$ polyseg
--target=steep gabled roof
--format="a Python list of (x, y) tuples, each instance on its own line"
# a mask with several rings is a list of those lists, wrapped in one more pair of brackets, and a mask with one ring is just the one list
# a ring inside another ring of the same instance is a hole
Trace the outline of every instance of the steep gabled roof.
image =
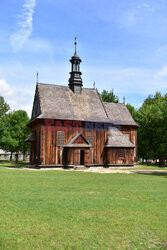
[(74, 93), (69, 87), (63, 86), (44, 84), (38, 84), (37, 87), (39, 95), (40, 102), (41, 114), (37, 118), (54, 119), (70, 120), (91, 121), (101, 121), (105, 122), (108, 121), (106, 114), (100, 99), (98, 95), (97, 90), (93, 89), (89, 89), (83, 88), (80, 95)]
[(121, 147), (126, 148), (135, 148), (135, 145), (134, 144), (130, 142), (129, 137), (129, 135), (124, 134), (116, 128), (114, 127), (115, 128), (110, 128), (108, 132), (107, 141), (106, 145), (104, 146), (107, 147), (118, 147), (123, 148)]
[(38, 84), (36, 87), (34, 99), (33, 105), (32, 114), (31, 118), (32, 120), (38, 117), (41, 113), (40, 100), (38, 88)]
[(132, 117), (125, 104), (117, 103), (112, 103), (102, 102), (100, 98), (96, 89), (87, 88), (83, 88), (81, 94), (75, 94), (69, 87), (56, 85), (38, 83), (36, 89), (32, 114), (31, 120), (38, 119), (47, 119), (70, 120), (82, 121), (105, 122), (109, 122), (122, 125), (129, 125), (138, 126)]
[(137, 124), (132, 117), (130, 113), (125, 104), (121, 103), (103, 102), (109, 119), (112, 122), (117, 123), (117, 122), (121, 125), (131, 125), (138, 126)]

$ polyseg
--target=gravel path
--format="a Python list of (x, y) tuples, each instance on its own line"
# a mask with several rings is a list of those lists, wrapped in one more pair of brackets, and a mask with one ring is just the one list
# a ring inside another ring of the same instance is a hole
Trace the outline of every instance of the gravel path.
[(134, 170), (128, 170), (128, 168), (117, 169), (111, 168), (95, 167), (91, 167), (86, 169), (85, 168), (81, 169), (72, 169), (54, 168), (42, 168), (38, 169), (28, 168), (7, 168), (10, 169), (21, 170), (38, 171), (47, 171), (51, 170), (66, 171), (81, 171), (86, 172), (103, 173), (122, 173), (131, 174), (135, 173), (144, 174), (164, 173), (166, 173), (167, 175), (167, 170), (135, 170), (135, 167)]

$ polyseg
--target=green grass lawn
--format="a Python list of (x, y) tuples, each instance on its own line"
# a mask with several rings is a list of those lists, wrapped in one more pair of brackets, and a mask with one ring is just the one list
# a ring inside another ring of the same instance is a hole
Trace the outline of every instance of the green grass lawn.
[[(48, 171), (10, 170), (4, 167), (0, 167), (0, 249), (88, 249), (149, 249), (147, 248), (167, 249), (167, 174), (148, 175), (144, 174), (102, 174), (78, 172), (54, 171)], [(1, 161), (0, 165), (4, 166)]]

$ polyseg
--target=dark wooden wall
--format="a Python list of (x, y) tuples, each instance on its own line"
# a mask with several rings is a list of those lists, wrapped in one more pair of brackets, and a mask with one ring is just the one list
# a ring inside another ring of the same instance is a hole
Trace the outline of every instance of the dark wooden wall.
[(40, 123), (36, 125), (31, 128), (32, 129), (30, 130), (35, 132), (35, 135), (37, 140), (36, 142), (32, 142), (31, 144), (30, 153), (30, 162), (33, 164), (41, 164), (41, 152), (42, 140), (42, 136), (41, 132), (42, 128), (41, 129), (41, 125)]
[[(62, 164), (60, 154), (61, 156), (61, 147), (56, 145), (57, 141), (57, 131), (47, 131), (44, 126), (41, 127), (42, 130), (42, 134), (41, 163), (45, 165), (55, 165)], [(89, 163), (91, 157), (91, 162), (93, 163), (102, 164), (103, 162), (103, 151), (105, 142), (107, 138), (107, 132), (103, 131), (93, 131), (93, 139), (94, 141), (93, 148), (87, 149), (85, 149), (85, 162)], [(65, 135), (65, 144), (69, 142), (77, 133), (82, 132), (86, 139), (87, 137), (88, 139), (88, 131), (85, 131), (84, 128), (79, 129), (79, 131), (74, 126), (70, 131), (66, 130), (64, 131)], [(79, 149), (68, 149), (67, 159), (68, 163), (72, 165), (80, 161), (77, 158), (79, 154), (79, 150), (81, 150), (81, 148), (77, 148)], [(76, 142), (80, 144), (80, 141)], [(92, 150), (93, 150), (94, 155), (93, 156)]]
[[(32, 143), (31, 148), (32, 146), (31, 162), (35, 164), (46, 165), (60, 165), (64, 164), (73, 165), (80, 163), (80, 150), (83, 150), (83, 148), (64, 148), (57, 145), (57, 130), (53, 127), (48, 129), (45, 126), (44, 121), (39, 121), (41, 122), (37, 124), (32, 126), (31, 129), (36, 131), (37, 143)], [(93, 147), (84, 149), (84, 159), (85, 165), (95, 164), (99, 165), (103, 165), (104, 163), (119, 164), (129, 164), (133, 163), (137, 153), (135, 149), (126, 149), (126, 160), (122, 159), (119, 159), (118, 154), (118, 149), (109, 149), (105, 150), (104, 146), (106, 142), (107, 138), (107, 131), (94, 131), (91, 131), (93, 134)], [(59, 129), (58, 131), (64, 131), (64, 141), (66, 145), (77, 133), (82, 132), (87, 140), (89, 131), (85, 131), (84, 125), (80, 128), (72, 127), (70, 131), (69, 130)], [(128, 126), (122, 126), (121, 131), (122, 133), (129, 134), (130, 141), (136, 145), (137, 145), (137, 128)], [(36, 158), (34, 155), (34, 146), (36, 151)], [(77, 143), (81, 143), (79, 138)]]
[(137, 127), (131, 126), (121, 126), (121, 131), (123, 134), (127, 134), (129, 135), (129, 139), (136, 147), (134, 150), (134, 160), (137, 161)]
[[(132, 148), (128, 148), (124, 149), (120, 148), (106, 148), (104, 163), (107, 165), (114, 165), (114, 164), (119, 165), (126, 164), (124, 165), (133, 164), (134, 162), (134, 149)], [(119, 150), (124, 151), (124, 156), (119, 156), (120, 152), (121, 151)]]

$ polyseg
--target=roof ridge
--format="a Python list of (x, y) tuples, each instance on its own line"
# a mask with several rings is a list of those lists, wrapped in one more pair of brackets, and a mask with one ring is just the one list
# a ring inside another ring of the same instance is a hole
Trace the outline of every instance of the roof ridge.
[(41, 101), (40, 92), (38, 87), (38, 83), (36, 86), (36, 90), (38, 95), (39, 102), (40, 110), (41, 111), (39, 115), (42, 114), (42, 108)]
[(95, 90), (97, 89), (91, 88), (85, 87), (87, 88), (84, 87), (83, 89), (88, 89), (97, 91)]
[(55, 84), (45, 83), (38, 83), (38, 85), (45, 85), (56, 86), (63, 87), (67, 87), (69, 86)]
[(99, 98), (104, 110), (107, 117), (109, 119), (107, 111), (105, 108), (104, 104), (100, 97), (99, 92), (98, 93), (97, 89), (96, 87), (96, 92)]
[[(36, 84), (41, 85), (45, 85), (54, 86), (63, 87), (70, 88), (68, 86), (55, 84), (53, 83), (54, 84), (48, 83), (39, 83), (39, 82)], [(95, 90), (94, 88), (82, 88), (84, 89)]]
[(119, 103), (113, 102), (105, 102), (103, 101), (104, 104), (114, 104), (125, 105), (126, 107), (126, 104), (122, 103), (117, 102)]

